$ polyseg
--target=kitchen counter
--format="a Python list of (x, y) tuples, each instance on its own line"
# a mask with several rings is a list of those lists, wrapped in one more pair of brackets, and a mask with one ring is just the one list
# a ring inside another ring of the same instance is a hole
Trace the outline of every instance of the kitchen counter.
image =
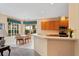
[(76, 40), (75, 38), (64, 37), (52, 36), (43, 35), (33, 34), (32, 37), (33, 40), (34, 38), (34, 47), (35, 51), (39, 53), (40, 55), (45, 56), (64, 56), (62, 55), (66, 56), (70, 56), (74, 55), (74, 44)]
[(53, 36), (43, 35), (33, 34), (33, 36), (35, 36), (46, 39), (51, 39), (62, 40), (77, 40), (75, 38), (65, 37), (54, 36), (52, 35)]

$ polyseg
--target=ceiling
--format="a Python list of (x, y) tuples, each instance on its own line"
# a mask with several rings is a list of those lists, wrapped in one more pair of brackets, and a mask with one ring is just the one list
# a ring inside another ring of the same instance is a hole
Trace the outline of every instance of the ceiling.
[(45, 18), (55, 17), (64, 16), (68, 16), (68, 4), (66, 3), (56, 3), (52, 4), (48, 3), (0, 3), (0, 12), (6, 15), (12, 16), (20, 19), (38, 19), (44, 17), (44, 18), (47, 17)]

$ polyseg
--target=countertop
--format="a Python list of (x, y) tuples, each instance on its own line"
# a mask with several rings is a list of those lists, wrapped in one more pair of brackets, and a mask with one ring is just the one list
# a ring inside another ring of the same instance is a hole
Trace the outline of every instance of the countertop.
[(32, 34), (34, 36), (45, 39), (51, 39), (62, 40), (76, 40), (76, 38), (64, 37), (60, 37), (56, 36), (58, 37), (54, 36), (48, 36), (44, 35)]

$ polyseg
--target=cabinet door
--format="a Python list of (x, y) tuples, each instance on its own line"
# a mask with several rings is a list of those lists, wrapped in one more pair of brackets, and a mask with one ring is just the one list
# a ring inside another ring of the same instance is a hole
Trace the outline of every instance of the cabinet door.
[(49, 23), (49, 30), (53, 30), (54, 28), (54, 23), (55, 22), (51, 21)]
[(63, 20), (65, 21), (60, 21), (60, 26), (68, 27), (68, 20)]
[(41, 28), (42, 30), (46, 30), (46, 22), (41, 22)]
[(59, 28), (59, 21), (54, 21), (53, 26), (54, 27), (53, 30), (58, 30)]
[(59, 22), (60, 21), (57, 20), (53, 21), (41, 22), (41, 29), (44, 30), (58, 30), (59, 28)]

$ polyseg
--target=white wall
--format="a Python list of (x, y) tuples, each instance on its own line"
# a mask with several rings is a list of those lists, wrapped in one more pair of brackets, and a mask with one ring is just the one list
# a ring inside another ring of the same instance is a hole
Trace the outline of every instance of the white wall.
[(24, 25), (22, 21), (20, 25), (19, 23), (19, 34), (24, 35), (25, 35), (25, 23)]
[(73, 37), (77, 39), (75, 42), (75, 55), (78, 55), (79, 57), (79, 4), (75, 3), (77, 4), (69, 4), (69, 22), (70, 26), (69, 24), (70, 28), (72, 28), (74, 30)]
[(2, 14), (0, 14), (0, 23), (3, 23), (6, 31), (8, 34), (8, 25), (7, 20), (7, 16), (6, 16)]

